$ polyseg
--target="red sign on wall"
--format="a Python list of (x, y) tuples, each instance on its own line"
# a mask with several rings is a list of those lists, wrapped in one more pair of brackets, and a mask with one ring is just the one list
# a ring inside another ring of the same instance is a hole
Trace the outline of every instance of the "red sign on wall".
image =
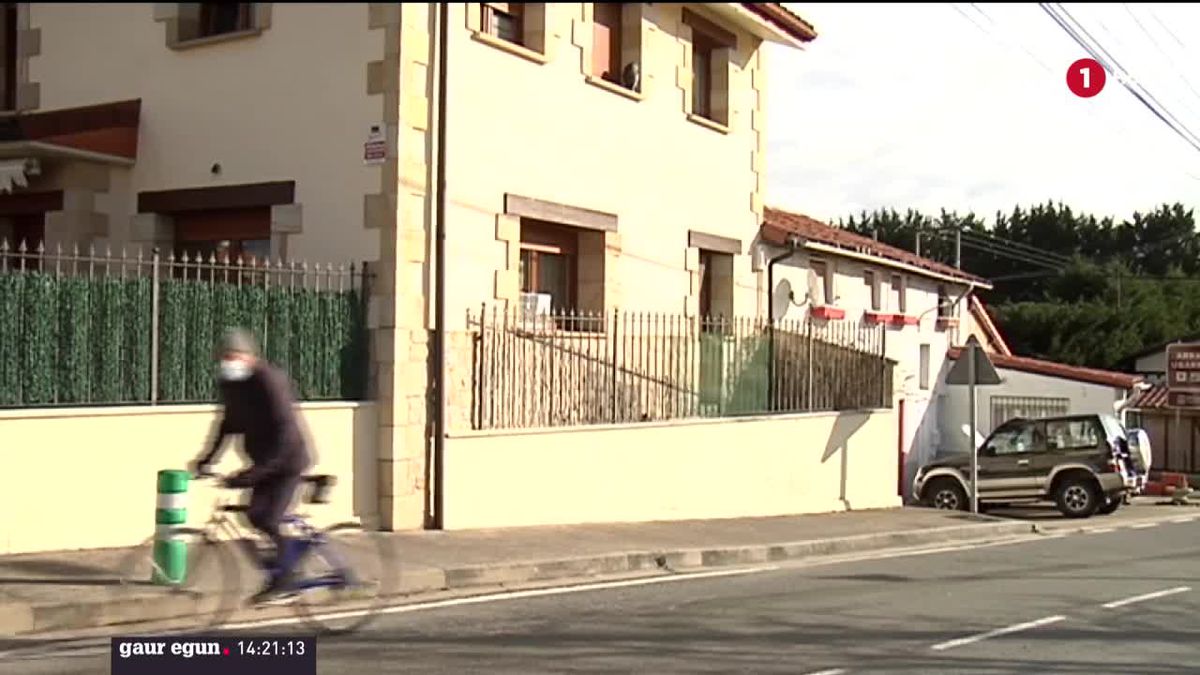
[(1200, 343), (1178, 343), (1169, 345), (1166, 350), (1167, 372), (1168, 406), (1179, 408), (1200, 408)]

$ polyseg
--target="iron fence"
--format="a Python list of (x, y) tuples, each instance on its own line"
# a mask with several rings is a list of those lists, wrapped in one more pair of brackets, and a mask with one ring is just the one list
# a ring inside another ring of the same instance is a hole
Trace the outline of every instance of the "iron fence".
[(558, 314), (535, 316), (485, 307), (469, 320), (475, 331), (472, 424), (479, 429), (549, 427), (756, 414), (869, 409), (891, 406), (892, 367), (885, 357), (886, 332), (883, 326), (813, 320), (770, 322), (760, 318), (706, 319), (668, 314), (614, 311), (610, 314)]
[(370, 275), (365, 265), (339, 266), (278, 261), (161, 256), (159, 252), (63, 249), (29, 251), (0, 240), (0, 407), (19, 407), (72, 404), (109, 404), (211, 402), (216, 396), (212, 365), (217, 338), (227, 327), (242, 326), (254, 332), (266, 358), (289, 371), (303, 400), (360, 399), (365, 395), (368, 361), (365, 299)]

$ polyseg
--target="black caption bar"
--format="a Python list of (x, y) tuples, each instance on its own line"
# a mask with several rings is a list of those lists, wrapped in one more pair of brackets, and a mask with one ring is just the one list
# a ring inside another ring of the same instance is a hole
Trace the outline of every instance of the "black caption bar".
[(316, 675), (316, 641), (314, 637), (283, 636), (266, 637), (236, 636), (207, 637), (203, 636), (172, 636), (168, 637), (129, 637), (111, 638), (111, 675), (212, 675)]

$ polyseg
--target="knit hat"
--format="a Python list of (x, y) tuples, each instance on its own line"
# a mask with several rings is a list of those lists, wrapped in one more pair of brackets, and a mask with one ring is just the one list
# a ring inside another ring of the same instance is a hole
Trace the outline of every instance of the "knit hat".
[(257, 343), (253, 335), (244, 329), (238, 328), (230, 328), (225, 331), (219, 344), (219, 354), (232, 353), (238, 353), (249, 354), (254, 356), (258, 356), (258, 348)]

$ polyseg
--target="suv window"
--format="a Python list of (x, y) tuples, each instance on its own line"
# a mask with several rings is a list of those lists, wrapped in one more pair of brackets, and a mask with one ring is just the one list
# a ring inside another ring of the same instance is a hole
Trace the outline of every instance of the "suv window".
[(1051, 451), (1093, 449), (1098, 447), (1102, 438), (1106, 437), (1105, 432), (1095, 418), (1083, 418), (1082, 419), (1052, 420), (1046, 422), (1047, 447)]
[(994, 433), (988, 445), (997, 456), (1032, 452), (1036, 451), (1037, 437), (1035, 433), (1036, 426), (1032, 424), (1005, 424)]

